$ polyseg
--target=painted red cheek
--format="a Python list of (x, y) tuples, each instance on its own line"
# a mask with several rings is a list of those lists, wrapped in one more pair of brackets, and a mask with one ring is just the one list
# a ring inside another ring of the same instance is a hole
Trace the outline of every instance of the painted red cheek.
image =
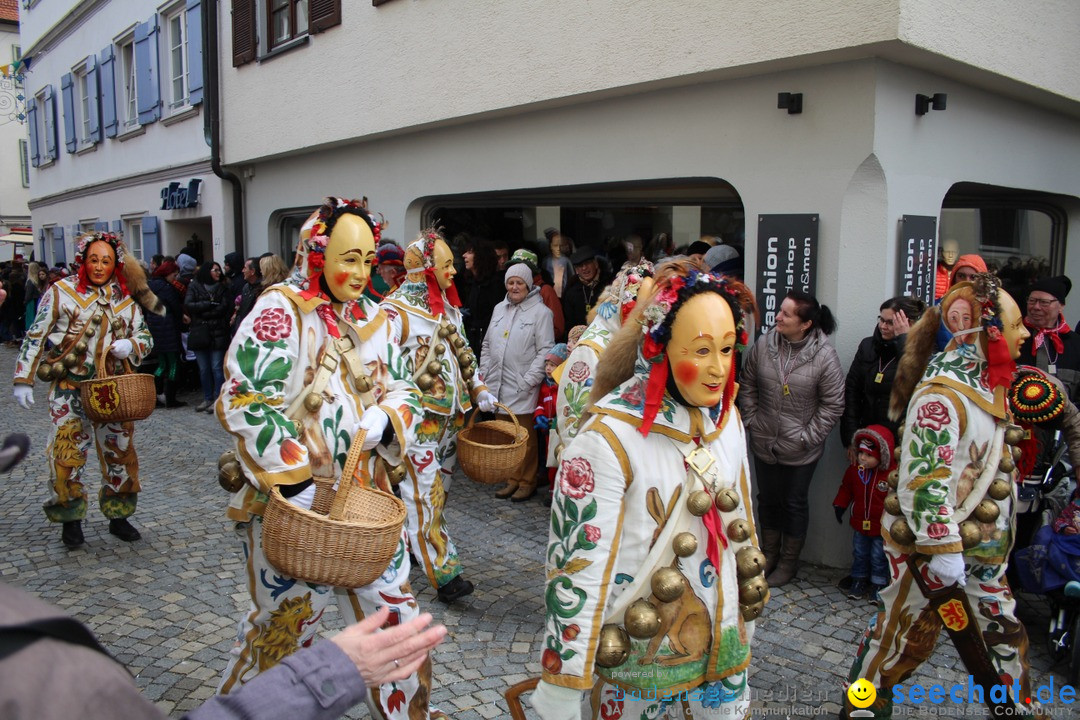
[(698, 377), (699, 372), (697, 366), (692, 362), (683, 360), (676, 363), (674, 369), (674, 376), (679, 383), (685, 385), (694, 382)]
[(350, 276), (350, 273), (346, 272), (339, 272), (334, 275), (334, 282), (338, 285), (342, 285), (346, 283)]

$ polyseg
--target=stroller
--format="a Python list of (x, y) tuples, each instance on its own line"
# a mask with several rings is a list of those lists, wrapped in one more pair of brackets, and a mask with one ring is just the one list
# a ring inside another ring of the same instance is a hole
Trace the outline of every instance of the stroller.
[(1065, 443), (1061, 433), (1057, 432), (1052, 435), (1033, 472), (1024, 478), (1018, 491), (1017, 514), (1017, 544), (1009, 567), (1019, 584), (1026, 591), (1046, 596), (1051, 609), (1049, 626), (1046, 637), (1048, 650), (1055, 662), (1069, 661), (1068, 681), (1075, 686), (1080, 680), (1080, 491), (1069, 479)]

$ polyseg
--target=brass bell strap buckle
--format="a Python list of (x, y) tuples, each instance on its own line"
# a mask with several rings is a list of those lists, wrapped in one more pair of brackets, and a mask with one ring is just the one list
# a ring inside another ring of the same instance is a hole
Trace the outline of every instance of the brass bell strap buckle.
[(700, 477), (705, 478), (708, 471), (715, 463), (715, 459), (707, 448), (699, 446), (689, 454), (686, 458), (687, 463)]

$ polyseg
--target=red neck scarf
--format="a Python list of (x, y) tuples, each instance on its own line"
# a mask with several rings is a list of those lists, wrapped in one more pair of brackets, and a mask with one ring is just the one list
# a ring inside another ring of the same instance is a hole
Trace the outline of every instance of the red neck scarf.
[(1060, 337), (1060, 333), (1067, 333), (1072, 330), (1062, 315), (1059, 314), (1059, 324), (1052, 328), (1038, 328), (1031, 324), (1025, 316), (1024, 323), (1032, 333), (1033, 337), (1032, 341), (1033, 353), (1039, 349), (1048, 337), (1058, 353), (1064, 352), (1064, 344)]
[(427, 288), (427, 298), (430, 310), (436, 316), (445, 314), (444, 293), (445, 299), (451, 306), (456, 308), (462, 306), (453, 281), (445, 290), (440, 287), (433, 268), (425, 268), (423, 272)]

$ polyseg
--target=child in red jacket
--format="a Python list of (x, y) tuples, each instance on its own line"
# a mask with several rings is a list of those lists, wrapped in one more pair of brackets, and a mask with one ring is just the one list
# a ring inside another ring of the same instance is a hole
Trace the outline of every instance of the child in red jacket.
[(538, 447), (540, 455), (540, 461), (538, 474), (543, 473), (547, 475), (549, 488), (551, 487), (558, 467), (546, 467), (547, 447), (549, 436), (549, 431), (555, 423), (556, 413), (556, 401), (558, 385), (552, 374), (567, 359), (569, 352), (566, 343), (556, 343), (545, 357), (545, 378), (540, 387), (537, 406), (534, 411), (534, 426), (538, 433)]
[(837, 522), (841, 524), (844, 511), (851, 506), (850, 526), (855, 530), (853, 542), (852, 583), (847, 596), (853, 599), (867, 598), (873, 603), (878, 602), (878, 591), (888, 584), (889, 570), (883, 547), (880, 522), (884, 500), (889, 490), (887, 476), (895, 467), (894, 439), (890, 430), (880, 425), (872, 425), (855, 432), (852, 442), (856, 449), (856, 462), (847, 469), (833, 503)]

